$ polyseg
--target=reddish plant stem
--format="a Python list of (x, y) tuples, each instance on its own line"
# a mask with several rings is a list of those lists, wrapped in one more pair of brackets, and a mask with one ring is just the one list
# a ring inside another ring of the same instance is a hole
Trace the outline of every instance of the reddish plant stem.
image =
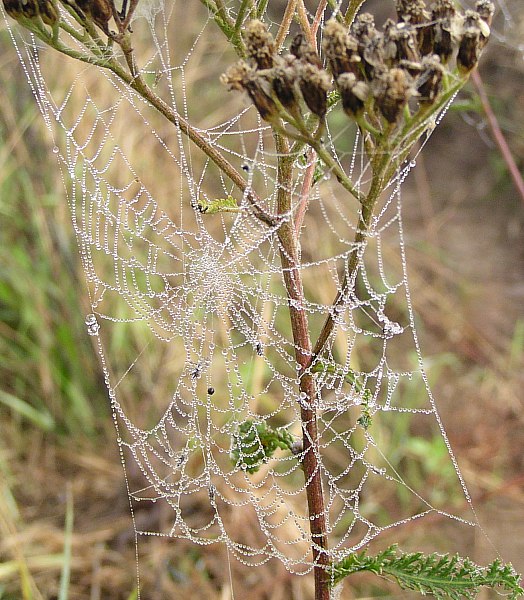
[(311, 28), (311, 32), (312, 36), (316, 38), (316, 37), (322, 16), (323, 15), (327, 5), (327, 0), (320, 0), (319, 4), (317, 8), (313, 22)]
[(312, 347), (307, 316), (304, 306), (305, 300), (300, 268), (299, 252), (295, 224), (290, 215), (291, 205), (292, 173), (293, 156), (289, 154), (289, 141), (276, 134), (277, 151), (280, 157), (278, 171), (278, 213), (283, 219), (278, 231), (281, 258), (284, 281), (288, 297), (289, 310), (297, 363), (300, 367), (300, 383), (299, 388), (301, 396), (300, 409), (303, 434), (303, 455), (302, 464), (305, 475), (308, 510), (310, 521), (311, 542), (314, 566), (315, 600), (329, 600), (329, 577), (326, 569), (329, 565), (324, 498), (319, 460), (318, 433), (316, 406), (317, 393), (313, 375), (307, 371), (310, 361)]
[(300, 233), (304, 218), (309, 202), (311, 190), (313, 184), (315, 171), (318, 159), (314, 150), (310, 148), (307, 153), (307, 159), (308, 165), (305, 174), (301, 190), (299, 203), (295, 218), (295, 230), (298, 237)]
[(476, 69), (471, 75), (472, 80), (477, 90), (482, 105), (490, 126), (495, 141), (507, 166), (516, 188), (523, 202), (524, 202), (524, 182), (501, 130), (496, 117), (491, 107), (486, 91), (479, 73)]

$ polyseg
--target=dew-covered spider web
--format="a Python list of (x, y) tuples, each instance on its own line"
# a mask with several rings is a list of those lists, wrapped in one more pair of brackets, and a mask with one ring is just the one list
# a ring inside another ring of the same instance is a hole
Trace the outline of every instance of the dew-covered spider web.
[[(247, 192), (241, 193), (183, 133), (111, 72), (60, 55), (9, 22), (12, 38), (49, 131), (64, 182), (87, 285), (90, 309), (84, 320), (99, 352), (108, 391), (133, 514), (149, 503), (162, 503), (170, 513), (169, 527), (144, 529), (135, 521), (138, 542), (144, 536), (182, 537), (202, 546), (218, 543), (227, 546), (229, 555), (248, 565), (259, 565), (276, 558), (291, 572), (303, 574), (312, 571), (311, 539), (304, 481), (301, 410), (308, 400), (299, 391), (298, 347), (291, 332), (278, 229), (307, 207), (299, 237), (305, 311), (313, 345), (329, 314), (336, 324), (310, 373), (314, 372), (319, 433), (318, 462), (324, 488), (330, 560), (336, 561), (367, 545), (381, 533), (436, 514), (474, 527), (477, 519), (431, 393), (417, 336), (409, 288), (402, 214), (402, 183), (416, 163), (416, 152), (400, 164), (384, 192), (365, 240), (355, 244), (359, 205), (307, 148), (293, 162), (292, 209), (271, 225), (257, 218), (246, 195), (254, 190), (267, 214), (276, 214), (279, 189), (277, 174), (278, 156), (269, 126), (259, 118), (255, 108), (220, 85), (218, 76), (236, 59), (208, 11), (197, 3), (142, 1), (132, 25), (138, 70), (152, 89), (247, 180)], [(362, 136), (337, 106), (328, 115), (324, 144), (360, 191), (369, 187), (370, 171)], [(425, 485), (425, 457), (404, 450), (415, 417), (418, 429), (436, 434), (444, 457), (442, 476)], [(471, 522), (449, 508), (449, 489), (461, 490), (470, 507)], [(218, 199), (239, 210), (213, 211)], [(381, 497), (403, 499), (394, 505), (381, 506)], [(499, 4), (506, 23), (512, 18), (504, 2)], [(332, 304), (338, 292), (345, 296), (337, 311)], [(307, 178), (315, 178), (306, 203)], [(82, 44), (69, 35), (69, 47)], [(64, 12), (75, 32), (79, 26)], [(348, 270), (355, 255), (358, 268)], [(228, 7), (234, 17), (237, 2)]]

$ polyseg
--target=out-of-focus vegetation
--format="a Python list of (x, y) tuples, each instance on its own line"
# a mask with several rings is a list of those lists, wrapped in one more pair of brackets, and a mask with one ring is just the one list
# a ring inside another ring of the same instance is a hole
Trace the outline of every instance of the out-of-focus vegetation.
[[(135, 550), (133, 529), (101, 371), (83, 320), (89, 309), (59, 168), (48, 137), (6, 31), (0, 30), (0, 301), (0, 599), (130, 599), (135, 597)], [(496, 150), (491, 146), (472, 86), (434, 134), (405, 189), (410, 282), (431, 383), (483, 525), (503, 558), (523, 570), (524, 534), (522, 370), (524, 351), (522, 252), (522, 206)], [(231, 598), (230, 582), (222, 550), (196, 548), (182, 541), (154, 538), (140, 545), (141, 576), (146, 600), (173, 598), (186, 594), (203, 599)], [(497, 115), (521, 168), (524, 154), (522, 63), (513, 45), (493, 44), (486, 54), (481, 70)], [(440, 437), (422, 429), (416, 419), (406, 415), (392, 435), (397, 437), (398, 454), (388, 458), (399, 468), (405, 455), (417, 456), (424, 467), (411, 478), (440, 483), (438, 490), (449, 489), (449, 505), (455, 509), (465, 502), (457, 487)], [(231, 563), (235, 597), (269, 600), (311, 598), (310, 582), (290, 575), (278, 564), (247, 572), (241, 565)], [(479, 562), (492, 557), (484, 539), (457, 538), (448, 524), (437, 522), (431, 532), (418, 530), (414, 521), (394, 540), (413, 548), (446, 548), (447, 540)], [(344, 598), (381, 596), (393, 598), (364, 576)], [(395, 507), (411, 500), (399, 493), (374, 497), (375, 511), (395, 511)], [(120, 336), (110, 352), (136, 356), (142, 349), (140, 341)], [(171, 518), (160, 508), (135, 515), (141, 529)], [(163, 360), (151, 345), (149, 361)]]

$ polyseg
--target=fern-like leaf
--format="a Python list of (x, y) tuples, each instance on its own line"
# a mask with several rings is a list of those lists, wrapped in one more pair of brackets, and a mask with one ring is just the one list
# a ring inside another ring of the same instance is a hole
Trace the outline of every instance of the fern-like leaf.
[(346, 577), (356, 572), (369, 571), (380, 576), (394, 578), (402, 589), (417, 591), (423, 595), (432, 595), (438, 600), (474, 600), (482, 587), (492, 588), (506, 593), (509, 600), (515, 600), (523, 595), (524, 591), (519, 584), (520, 577), (510, 564), (503, 564), (498, 559), (486, 567), (479, 566), (467, 558), (449, 554), (441, 555), (435, 553), (428, 555), (421, 553), (405, 553), (399, 550), (396, 544), (375, 556), (369, 556), (365, 551), (351, 555), (331, 568), (331, 579), (335, 585)]

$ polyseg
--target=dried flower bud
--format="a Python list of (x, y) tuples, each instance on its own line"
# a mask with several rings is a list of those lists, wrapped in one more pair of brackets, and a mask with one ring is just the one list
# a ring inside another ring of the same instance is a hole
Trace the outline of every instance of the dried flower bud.
[(246, 92), (257, 109), (261, 117), (267, 121), (271, 121), (278, 117), (278, 109), (274, 101), (271, 96), (271, 84), (267, 76), (249, 66), (246, 62), (242, 60), (233, 65), (222, 75), (220, 79), (223, 84), (227, 85), (229, 90), (244, 91)]
[(394, 68), (390, 70), (385, 69), (379, 70), (375, 73), (375, 77), (372, 83), (372, 91), (377, 105), (380, 111), (387, 121), (392, 124), (398, 121), (404, 107), (413, 93), (411, 78), (407, 72), (399, 68)]
[(479, 0), (476, 4), (476, 12), (479, 16), (478, 24), (481, 30), (480, 41), (480, 47), (482, 50), (487, 43), (490, 36), (490, 29), (495, 8), (492, 2), (488, 0)]
[(421, 0), (405, 1), (407, 0), (396, 0), (397, 13), (400, 19), (409, 24), (415, 28), (415, 35), (419, 52), (423, 56), (432, 53), (433, 41), (433, 29), (430, 23), (431, 19), (431, 14), (426, 10), (425, 3)]
[(358, 41), (360, 43), (364, 44), (372, 38), (379, 32), (376, 29), (373, 15), (369, 13), (362, 13), (356, 17), (352, 25), (351, 30), (352, 33)]
[(301, 61), (299, 65), (298, 75), (299, 85), (303, 98), (306, 104), (311, 111), (320, 118), (324, 117), (327, 111), (327, 93), (331, 86), (330, 78), (325, 71), (308, 62)]
[(324, 31), (323, 48), (327, 58), (331, 71), (336, 80), (342, 73), (353, 73), (358, 77), (360, 70), (359, 66), (361, 59), (358, 52), (358, 42), (352, 35), (347, 32), (346, 28), (334, 19), (330, 19), (325, 26)]
[(384, 66), (384, 42), (382, 34), (378, 33), (367, 42), (363, 49), (362, 58), (365, 74), (368, 80), (372, 80), (376, 70)]
[(102, 29), (105, 33), (109, 35), (108, 21), (113, 17), (113, 8), (111, 0), (76, 0), (76, 4), (84, 14), (86, 18), (91, 18), (100, 29)]
[(253, 59), (259, 69), (268, 69), (273, 67), (274, 57), (276, 53), (276, 49), (272, 35), (268, 31), (266, 26), (262, 21), (254, 19), (248, 22), (244, 36), (249, 57)]
[(477, 65), (481, 50), (488, 38), (483, 39), (483, 32), (482, 25), (489, 28), (486, 23), (482, 21), (478, 13), (471, 11), (466, 11), (465, 16), (462, 38), (457, 56), (457, 66), (461, 72), (469, 72)]
[(3, 0), (4, 7), (8, 15), (17, 20), (22, 17), (29, 18), (34, 18), (39, 14), (37, 0)]
[(228, 68), (225, 73), (222, 74), (220, 78), (221, 83), (228, 86), (228, 90), (244, 91), (247, 80), (252, 77), (254, 73), (254, 69), (249, 66), (245, 61), (241, 60)]
[(296, 94), (295, 82), (297, 74), (293, 64), (293, 58), (290, 54), (286, 60), (280, 60), (278, 66), (274, 67), (271, 73), (271, 77), (273, 90), (276, 96), (280, 102), (289, 112), (293, 113), (298, 109), (297, 92)]
[(422, 65), (422, 70), (415, 83), (415, 87), (419, 95), (419, 102), (422, 104), (430, 104), (434, 103), (441, 91), (444, 69), (437, 54), (423, 58)]
[(55, 4), (50, 0), (38, 0), (38, 7), (39, 13), (44, 23), (51, 26), (55, 25), (59, 19), (59, 15), (58, 10)]
[(340, 92), (343, 108), (347, 115), (351, 117), (358, 116), (364, 108), (365, 102), (369, 94), (369, 87), (365, 82), (358, 80), (354, 73), (342, 73), (337, 80), (337, 86)]
[(253, 77), (246, 82), (245, 88), (263, 120), (270, 122), (276, 119), (279, 115), (278, 108), (271, 96), (272, 87), (270, 83), (267, 79), (256, 72)]
[(424, 0), (395, 0), (395, 4), (397, 15), (399, 20), (409, 21), (410, 15), (414, 12), (421, 12), (425, 10), (426, 6)]
[(462, 32), (462, 17), (456, 11), (452, 0), (437, 0), (432, 7), (433, 31), (433, 53), (439, 56), (443, 64), (447, 63), (460, 39)]
[(493, 17), (495, 10), (495, 6), (491, 0), (477, 0), (476, 5), (476, 11), (484, 22), (490, 27), (492, 23)]
[(391, 66), (396, 66), (402, 60), (413, 62), (418, 62), (420, 58), (413, 29), (406, 22), (396, 23), (389, 20), (385, 23), (384, 30), (384, 59), (386, 63)]
[(298, 33), (293, 40), (290, 49), (291, 54), (295, 56), (298, 59), (304, 62), (309, 63), (320, 69), (322, 68), (322, 64), (316, 51), (306, 38), (303, 33)]
[(432, 6), (432, 19), (435, 20), (435, 19), (452, 18), (456, 13), (455, 6), (453, 0), (436, 0)]

